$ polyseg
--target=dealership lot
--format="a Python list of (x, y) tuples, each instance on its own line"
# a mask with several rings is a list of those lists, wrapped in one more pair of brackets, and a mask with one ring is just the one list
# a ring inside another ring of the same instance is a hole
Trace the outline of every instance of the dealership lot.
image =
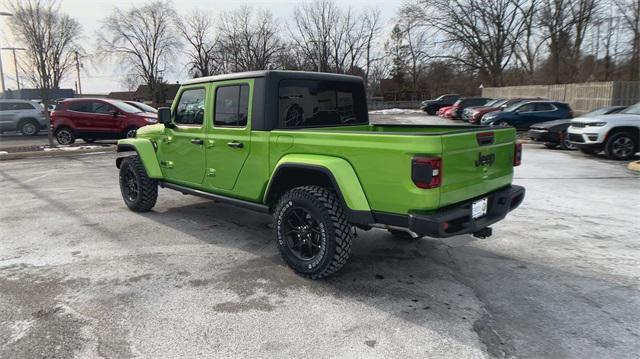
[(520, 209), (495, 226), (495, 236), (479, 241), (466, 236), (443, 240), (396, 241), (384, 231), (359, 232), (350, 263), (338, 275), (319, 282), (297, 277), (281, 260), (272, 241), (270, 217), (162, 189), (155, 211), (140, 215), (127, 210), (120, 197), (113, 154), (0, 162), (2, 206), (0, 210), (0, 357), (166, 357), (245, 356), (276, 357), (387, 356), (479, 358), (486, 357), (525, 357), (626, 358), (640, 353), (640, 244), (640, 186), (640, 177), (619, 163), (562, 151), (551, 151), (536, 145), (525, 145), (523, 165), (516, 169), (515, 183), (527, 187), (527, 198)]

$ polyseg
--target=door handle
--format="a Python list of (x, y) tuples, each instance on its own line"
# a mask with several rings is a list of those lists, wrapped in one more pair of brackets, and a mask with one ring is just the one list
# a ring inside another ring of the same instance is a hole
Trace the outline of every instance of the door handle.
[(205, 142), (202, 139), (194, 138), (195, 139), (191, 139), (190, 141), (192, 144), (201, 145)]
[(227, 143), (228, 146), (234, 148), (244, 148), (243, 143), (236, 141), (232, 141)]

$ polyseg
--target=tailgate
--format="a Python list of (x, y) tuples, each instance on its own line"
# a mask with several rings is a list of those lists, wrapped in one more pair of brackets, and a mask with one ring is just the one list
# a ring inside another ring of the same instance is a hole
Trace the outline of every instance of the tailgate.
[(474, 132), (467, 132), (442, 135), (443, 181), (441, 189), (440, 207), (482, 196), (487, 193), (511, 184), (513, 173), (513, 159), (516, 136), (514, 128), (488, 129), (484, 128)]

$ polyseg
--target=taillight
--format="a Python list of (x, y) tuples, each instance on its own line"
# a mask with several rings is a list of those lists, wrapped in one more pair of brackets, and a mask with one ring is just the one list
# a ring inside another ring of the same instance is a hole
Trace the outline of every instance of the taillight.
[(514, 147), (514, 151), (513, 166), (518, 166), (521, 164), (522, 156), (522, 144), (520, 143), (516, 143)]
[(439, 187), (442, 182), (442, 159), (439, 157), (414, 157), (412, 160), (412, 166), (411, 175), (413, 183), (419, 188), (428, 189)]

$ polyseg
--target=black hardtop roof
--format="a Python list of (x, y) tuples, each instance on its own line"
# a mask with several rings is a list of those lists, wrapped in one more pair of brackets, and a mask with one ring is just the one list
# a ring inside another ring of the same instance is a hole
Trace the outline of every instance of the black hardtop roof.
[(263, 71), (257, 71), (233, 73), (227, 74), (204, 77), (192, 79), (184, 82), (183, 85), (221, 81), (227, 80), (253, 78), (273, 78), (277, 80), (282, 79), (294, 79), (317, 80), (327, 80), (340, 81), (359, 82), (363, 81), (361, 77), (349, 75), (330, 73), (318, 72), (296, 71), (272, 70), (267, 70)]

